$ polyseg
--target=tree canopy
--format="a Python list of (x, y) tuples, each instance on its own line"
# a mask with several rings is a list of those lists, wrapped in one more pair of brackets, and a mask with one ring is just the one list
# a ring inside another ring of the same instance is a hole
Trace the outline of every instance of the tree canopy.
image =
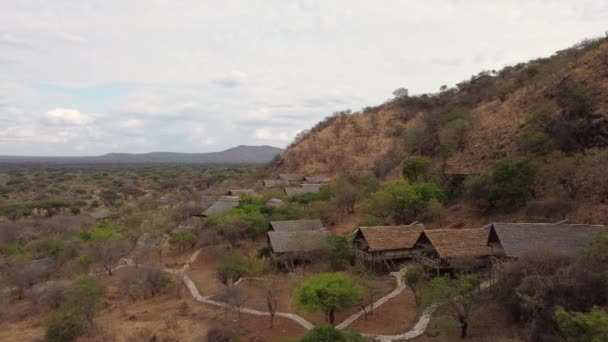
[(343, 273), (322, 273), (310, 277), (304, 280), (300, 285), (296, 291), (296, 298), (298, 306), (303, 309), (309, 311), (325, 311), (327, 323), (334, 324), (335, 318), (335, 311), (338, 310), (349, 308), (356, 304), (363, 294), (364, 291), (362, 287), (355, 283), (351, 277)]

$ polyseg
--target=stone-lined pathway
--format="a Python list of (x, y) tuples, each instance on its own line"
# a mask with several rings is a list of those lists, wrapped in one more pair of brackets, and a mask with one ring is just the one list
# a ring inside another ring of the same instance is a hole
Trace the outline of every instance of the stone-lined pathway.
[[(429, 306), (425, 309), (416, 323), (409, 331), (399, 335), (389, 335), (363, 334), (363, 336), (371, 338), (379, 342), (390, 342), (407, 340), (412, 339), (421, 335), (426, 331), (432, 315), (437, 308), (446, 303), (440, 303)], [(216, 293), (202, 297), (194, 283), (185, 273), (196, 260), (203, 249), (197, 249), (191, 256), (185, 264), (179, 269), (171, 269), (165, 268), (164, 271), (177, 275), (181, 275), (186, 286), (195, 300), (199, 302), (224, 308), (232, 308), (230, 304), (223, 302), (210, 299), (217, 294)], [(402, 281), (402, 276), (406, 268), (396, 272), (391, 273), (397, 283), (395, 290), (373, 303), (373, 309), (378, 308), (403, 292), (406, 288)], [(295, 322), (307, 330), (313, 329), (314, 325), (299, 315), (283, 312), (276, 312), (275, 316), (289, 319)], [(342, 330), (346, 328), (355, 321), (365, 314), (365, 310), (361, 310), (345, 319), (345, 320), (336, 326), (336, 329)], [(270, 316), (270, 312), (241, 307), (240, 312), (260, 316)], [(129, 259), (123, 259), (124, 264), (113, 269), (118, 269), (130, 266), (135, 266), (134, 262)], [(489, 282), (486, 282), (481, 285), (480, 291), (489, 287)], [(369, 311), (372, 305), (365, 308)]]

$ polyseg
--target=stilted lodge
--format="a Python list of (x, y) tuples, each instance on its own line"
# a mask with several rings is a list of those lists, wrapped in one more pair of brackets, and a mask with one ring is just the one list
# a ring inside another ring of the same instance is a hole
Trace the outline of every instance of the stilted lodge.
[(324, 176), (316, 175), (318, 176), (309, 176), (305, 177), (305, 182), (309, 184), (326, 184), (330, 182), (331, 180), (331, 178)]
[(285, 187), (284, 191), (285, 191), (286, 195), (291, 199), (295, 199), (307, 193), (318, 193), (323, 185), (321, 184), (302, 184), (301, 186), (297, 187)]
[(233, 196), (249, 196), (251, 197), (258, 196), (258, 194), (255, 190), (251, 189), (236, 189), (234, 190), (230, 190), (228, 194), (228, 195)]
[(299, 220), (271, 221), (268, 227), (268, 231), (286, 232), (291, 231), (318, 231), (324, 228), (322, 223), (320, 219), (301, 219)]
[(354, 241), (353, 242), (357, 261), (368, 266), (370, 271), (383, 270), (396, 270), (399, 262), (412, 257), (416, 242), (424, 229), (423, 224), (417, 224), (413, 225), (387, 226), (361, 227), (355, 231)]
[(268, 231), (268, 239), (271, 251), (270, 252), (274, 266), (283, 265), (290, 270), (294, 270), (296, 262), (303, 262), (312, 261), (317, 252), (322, 252), (327, 247), (326, 243), (328, 232), (324, 230), (301, 230), (297, 231)]
[(304, 179), (304, 175), (300, 174), (279, 174), (279, 179), (290, 182), (302, 182)]
[(492, 248), (488, 246), (489, 229), (479, 228), (474, 229), (437, 229), (425, 230), (419, 237), (415, 244), (416, 248), (416, 252), (413, 258), (416, 262), (424, 266), (428, 270), (439, 274), (443, 271), (453, 271), (455, 260), (467, 258), (474, 258), (479, 259), (480, 264), (489, 265), (489, 259), (492, 253)]
[(208, 208), (202, 213), (202, 216), (209, 217), (207, 216), (222, 214), (229, 211), (229, 210), (238, 206), (240, 199), (238, 196), (222, 196)]
[(528, 252), (533, 250), (552, 249), (566, 253), (573, 253), (587, 245), (602, 231), (608, 229), (608, 226), (598, 225), (552, 223), (492, 223), (485, 227), (489, 230), (488, 245), (492, 250), (494, 256), (502, 261), (516, 259)]
[(264, 187), (269, 188), (282, 188), (286, 187), (290, 185), (290, 182), (286, 180), (277, 179), (279, 180), (270, 179), (272, 180), (264, 180), (263, 183)]

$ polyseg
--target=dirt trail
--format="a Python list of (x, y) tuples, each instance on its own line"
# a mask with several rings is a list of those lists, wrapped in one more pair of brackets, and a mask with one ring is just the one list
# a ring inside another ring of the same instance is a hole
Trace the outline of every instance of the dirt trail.
[[(422, 335), (428, 326), (432, 313), (443, 303), (440, 303), (426, 308), (419, 319), (412, 329), (401, 335), (386, 335), (364, 334), (364, 336), (373, 338), (374, 340), (382, 342), (392, 342), (398, 340), (408, 340)], [(210, 299), (214, 295), (205, 296), (201, 296), (194, 282), (184, 273), (188, 268), (197, 258), (201, 251), (199, 248), (192, 256), (189, 261), (180, 271), (183, 275), (183, 279), (191, 294), (196, 301), (207, 304), (230, 309), (230, 305), (226, 303)], [(403, 272), (407, 269), (404, 268), (397, 272), (390, 273), (396, 279), (397, 287), (392, 292), (381, 298), (373, 304), (374, 308), (378, 308), (404, 291), (406, 288), (402, 281)], [(276, 317), (283, 317), (291, 320), (308, 330), (314, 329), (314, 325), (298, 315), (284, 312), (276, 312)], [(341, 331), (365, 314), (365, 310), (361, 310), (346, 319), (335, 327)], [(261, 316), (270, 316), (269, 312), (246, 308), (242, 308), (240, 312)], [(366, 311), (372, 308), (367, 306)]]

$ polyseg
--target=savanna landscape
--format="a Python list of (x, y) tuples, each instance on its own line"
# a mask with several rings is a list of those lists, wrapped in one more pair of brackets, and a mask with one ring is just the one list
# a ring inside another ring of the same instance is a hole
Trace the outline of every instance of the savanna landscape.
[[(86, 106), (124, 91), (133, 97), (113, 120), (114, 102), (98, 114), (64, 108), (49, 110), (40, 125), (55, 129), (50, 135), (22, 127), (16, 107), (6, 104), (0, 88), (0, 142), (0, 341), (115, 342), (356, 342), (531, 341), (608, 342), (608, 32), (541, 57), (477, 73), (451, 86), (438, 81), (433, 92), (415, 92), (403, 86), (394, 90), (389, 99), (354, 109), (340, 109), (316, 122), (322, 99), (307, 98), (301, 108), (287, 104), (292, 98), (282, 93), (279, 103), (268, 103), (253, 90), (264, 77), (281, 73), (266, 66), (250, 76), (237, 70), (207, 82), (220, 91), (195, 86), (183, 97), (165, 89), (146, 96), (136, 92), (150, 86), (144, 76), (138, 86), (111, 83), (93, 91), (85, 86), (37, 84), (33, 87), (53, 98)], [(246, 98), (265, 107), (255, 110), (233, 109), (246, 113), (233, 120), (222, 108)], [(203, 52), (178, 59), (187, 72), (171, 74), (168, 81), (193, 73), (188, 62), (212, 57)], [(12, 35), (0, 30), (0, 47), (30, 49)], [(209, 51), (220, 51), (225, 43), (240, 40), (237, 34), (211, 40)], [(290, 87), (309, 82), (310, 71), (300, 64)], [(260, 32), (281, 39), (300, 39), (294, 30)], [(344, 101), (338, 95), (325, 99), (334, 107), (355, 103), (356, 95)], [(88, 42), (60, 30), (60, 38), (79, 45)], [(181, 148), (187, 152), (139, 152), (144, 148)], [(188, 101), (174, 107), (159, 100), (168, 94), (168, 98)], [(441, 61), (442, 68), (461, 64), (457, 60)], [(291, 88), (268, 81), (274, 91)], [(200, 98), (217, 100), (200, 108)], [(281, 48), (281, 56), (301, 51)], [(215, 146), (236, 146), (215, 153)], [(241, 10), (230, 6), (228, 18)], [(310, 10), (308, 2), (297, 11)], [(267, 145), (268, 140), (285, 148)], [(197, 15), (188, 12), (188, 22)], [(112, 127), (124, 115), (127, 119)]]

